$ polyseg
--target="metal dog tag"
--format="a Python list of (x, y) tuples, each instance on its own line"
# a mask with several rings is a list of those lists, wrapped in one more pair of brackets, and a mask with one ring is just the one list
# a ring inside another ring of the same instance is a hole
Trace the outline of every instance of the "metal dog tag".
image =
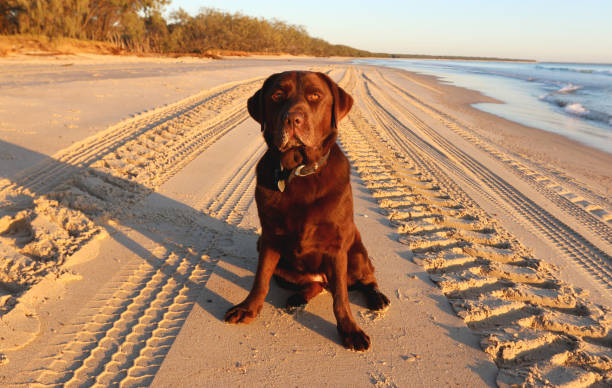
[(278, 187), (281, 192), (284, 192), (285, 188), (285, 181), (283, 180), (279, 180), (277, 184)]

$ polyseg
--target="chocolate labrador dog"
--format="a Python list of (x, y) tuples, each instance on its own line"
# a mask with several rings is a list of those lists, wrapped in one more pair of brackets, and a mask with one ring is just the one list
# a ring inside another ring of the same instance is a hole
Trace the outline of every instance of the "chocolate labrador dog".
[(248, 323), (258, 315), (268, 292), (270, 279), (274, 274), (282, 283), (293, 285), (297, 292), (287, 302), (288, 308), (304, 305), (324, 289), (328, 289), (333, 295), (333, 309), (342, 341), (347, 348), (362, 351), (370, 347), (370, 338), (357, 324), (350, 310), (348, 298), (348, 287), (357, 288), (364, 294), (369, 308), (377, 311), (389, 305), (389, 299), (379, 290), (374, 274), (374, 269), (354, 222), (349, 162), (337, 144), (337, 124), (352, 108), (353, 98), (323, 73), (298, 71), (270, 75), (263, 85), (248, 101), (248, 112), (260, 124), (268, 149), (256, 167), (257, 184), (255, 195), (262, 231), (258, 243), (259, 259), (253, 287), (244, 301), (227, 311), (225, 321), (232, 323)]

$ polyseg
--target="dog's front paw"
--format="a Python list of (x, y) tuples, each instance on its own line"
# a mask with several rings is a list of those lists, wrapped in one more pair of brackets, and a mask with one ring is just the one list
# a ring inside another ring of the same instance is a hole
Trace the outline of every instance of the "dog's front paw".
[(243, 323), (247, 324), (257, 317), (258, 311), (250, 309), (246, 306), (239, 304), (229, 309), (226, 313), (224, 318), (225, 322), (234, 324)]
[(341, 337), (344, 345), (347, 349), (357, 351), (365, 351), (369, 349), (370, 345), (370, 338), (363, 330), (358, 327), (352, 330), (348, 331), (344, 331), (338, 327), (338, 330)]

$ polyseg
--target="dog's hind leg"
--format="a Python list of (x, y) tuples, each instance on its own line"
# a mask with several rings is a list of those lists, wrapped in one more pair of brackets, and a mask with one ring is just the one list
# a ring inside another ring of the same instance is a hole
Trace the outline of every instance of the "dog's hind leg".
[(365, 296), (367, 305), (370, 310), (384, 310), (390, 303), (389, 299), (380, 291), (374, 273), (374, 267), (361, 240), (361, 236), (357, 230), (355, 240), (348, 253), (349, 267), (349, 276), (353, 276), (354, 284), (350, 287), (360, 291)]
[(374, 311), (383, 310), (390, 304), (390, 300), (380, 291), (376, 283), (376, 282), (368, 284), (360, 284), (358, 287), (359, 291), (365, 296), (367, 305), (369, 309)]

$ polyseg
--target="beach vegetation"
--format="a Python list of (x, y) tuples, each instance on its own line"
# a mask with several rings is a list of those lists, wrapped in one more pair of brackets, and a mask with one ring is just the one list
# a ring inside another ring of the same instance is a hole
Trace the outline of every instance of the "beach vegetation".
[(318, 56), (447, 59), (495, 59), (440, 56), (426, 56), (402, 54), (375, 53), (343, 45), (330, 43), (322, 39), (311, 36), (303, 26), (293, 25), (280, 20), (260, 18), (203, 7), (195, 16), (181, 9), (164, 16), (164, 9), (171, 0), (0, 0), (0, 56), (24, 48), (39, 50), (52, 47), (51, 52), (83, 52), (78, 47), (101, 48), (101, 53), (108, 54), (110, 44), (112, 54), (124, 53), (203, 56), (263, 54), (284, 54)]
[(126, 52), (141, 53), (180, 53), (203, 54), (215, 50), (245, 52), (323, 56), (373, 56), (370, 52), (342, 45), (334, 45), (322, 39), (311, 37), (305, 28), (274, 19), (270, 20), (203, 7), (195, 17), (180, 9), (170, 14), (167, 19), (162, 15), (163, 7), (169, 4), (169, 0), (2, 0), (0, 4), (0, 35), (12, 35), (43, 36), (50, 39), (65, 38), (110, 42)]

